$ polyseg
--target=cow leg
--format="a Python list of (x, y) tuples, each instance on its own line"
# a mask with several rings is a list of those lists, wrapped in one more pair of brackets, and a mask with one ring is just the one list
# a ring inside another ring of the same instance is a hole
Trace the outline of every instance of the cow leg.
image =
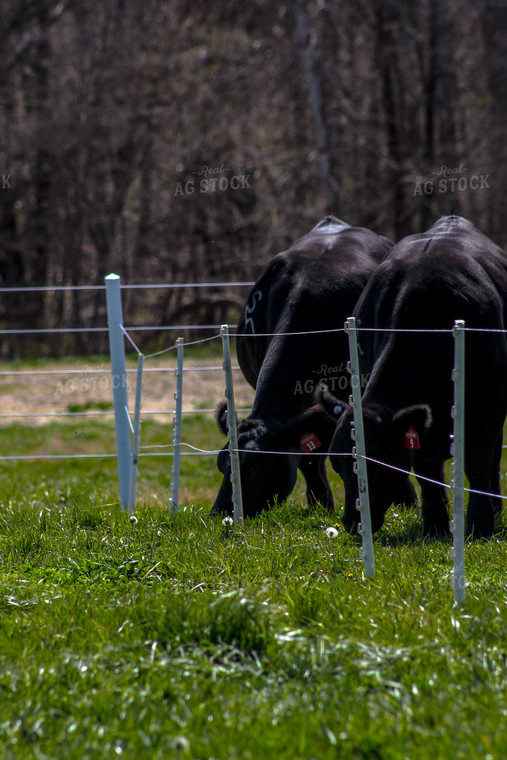
[(501, 530), (502, 525), (501, 516), (503, 504), (503, 501), (501, 497), (501, 483), (500, 479), (501, 461), (503, 445), (503, 434), (499, 436), (497, 441), (492, 459), (491, 476), (491, 483), (492, 493), (499, 494), (499, 497), (492, 497), (492, 502), (494, 517), (495, 530)]
[(306, 490), (308, 505), (313, 506), (319, 503), (329, 510), (333, 510), (334, 506), (334, 501), (331, 489), (327, 478), (326, 467), (326, 458), (323, 456), (302, 456), (300, 462), (299, 467), (306, 481)]
[(496, 457), (490, 456), (489, 463), (483, 453), (473, 449), (465, 451), (465, 473), (469, 480), (470, 494), (468, 503), (466, 525), (466, 534), (471, 535), (475, 538), (490, 538), (494, 534), (495, 520), (492, 499), (489, 495), (494, 490), (491, 475), (492, 462)]
[(421, 510), (423, 522), (423, 528), (425, 535), (450, 535), (449, 519), (447, 508), (448, 500), (445, 486), (430, 482), (424, 478), (444, 483), (444, 462), (428, 462), (416, 457), (414, 463), (414, 469), (418, 478), (421, 488)]
[(403, 486), (400, 490), (394, 503), (398, 506), (402, 506), (408, 509), (413, 507), (417, 504), (418, 500), (417, 492), (408, 476)]

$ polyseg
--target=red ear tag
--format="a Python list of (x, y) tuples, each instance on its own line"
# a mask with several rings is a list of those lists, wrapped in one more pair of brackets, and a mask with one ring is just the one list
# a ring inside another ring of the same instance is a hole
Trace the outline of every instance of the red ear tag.
[(321, 442), (314, 433), (307, 433), (302, 436), (300, 440), (300, 447), (304, 452), (309, 453), (313, 452), (321, 446)]
[(411, 425), (405, 433), (404, 440), (406, 449), (413, 450), (420, 449), (420, 444), (418, 435), (415, 429)]

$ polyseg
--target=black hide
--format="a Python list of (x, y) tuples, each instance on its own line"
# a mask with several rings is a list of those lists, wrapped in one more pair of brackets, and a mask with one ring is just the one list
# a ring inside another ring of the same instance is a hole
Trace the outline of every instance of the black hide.
[[(289, 496), (295, 485), (298, 466), (306, 479), (308, 504), (319, 502), (332, 509), (333, 501), (325, 470), (325, 457), (319, 455), (327, 451), (335, 426), (322, 410), (311, 409), (319, 382), (326, 381), (331, 388), (346, 388), (349, 382), (346, 366), (348, 355), (347, 341), (342, 329), (346, 318), (350, 316), (369, 277), (391, 247), (391, 242), (366, 229), (355, 228), (329, 215), (310, 232), (273, 258), (250, 292), (238, 324), (237, 355), (244, 376), (256, 391), (252, 411), (248, 418), (238, 424), (238, 442), (244, 514), (250, 516)], [(228, 446), (219, 454), (217, 464), (224, 478), (211, 513), (231, 514), (233, 510)], [(301, 456), (305, 446), (315, 447), (316, 455)], [(218, 410), (219, 423), (224, 432), (224, 406)], [(309, 334), (303, 333), (330, 329), (337, 331)], [(306, 433), (311, 435), (308, 444), (302, 438)], [(254, 452), (290, 452), (284, 454)]]
[[(507, 255), (465, 219), (453, 215), (441, 219), (426, 232), (405, 238), (391, 249), (368, 283), (354, 311), (359, 327), (385, 330), (359, 332), (362, 367), (370, 377), (363, 396), (366, 456), (406, 470), (412, 469), (421, 479), (423, 529), (429, 534), (449, 533), (446, 489), (422, 478), (444, 481), (444, 461), (450, 457), (451, 411), (453, 400), (452, 370), (454, 345), (451, 332), (389, 332), (390, 328), (406, 330), (451, 330), (456, 319), (465, 320), (467, 328), (505, 329), (507, 297)], [(507, 345), (503, 333), (467, 332), (465, 339), (465, 469), (471, 489), (489, 493), (500, 493), (500, 461), (503, 429), (507, 408)], [(398, 500), (405, 478), (397, 471), (369, 461), (367, 467), (373, 531), (379, 529), (389, 506)], [(500, 499), (472, 493), (469, 499), (466, 532), (489, 538), (500, 515)], [(346, 501), (343, 523), (352, 532), (357, 528), (359, 513), (356, 508), (357, 480), (352, 472), (350, 457), (331, 456), (332, 465), (345, 479)], [(334, 393), (321, 396), (323, 404), (337, 421), (337, 428), (330, 448), (336, 455), (351, 451), (350, 428), (353, 411), (343, 402), (343, 411), (339, 416), (332, 411), (339, 400)]]

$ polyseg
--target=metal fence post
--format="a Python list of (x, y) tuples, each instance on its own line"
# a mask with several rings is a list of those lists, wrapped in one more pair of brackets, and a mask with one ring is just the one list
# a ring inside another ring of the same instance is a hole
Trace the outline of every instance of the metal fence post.
[(452, 582), (455, 603), (462, 603), (465, 599), (465, 584), (464, 529), (464, 394), (465, 372), (465, 322), (457, 319), (453, 328), (454, 346), (454, 369), (452, 375), (454, 386), (454, 404), (452, 408), (453, 426), (453, 436), (451, 450), (453, 457), (451, 468), (452, 477), (451, 482), (451, 488), (453, 495), (453, 517), (452, 524), (453, 540), (452, 557), (453, 561)]
[(134, 509), (136, 502), (136, 496), (139, 454), (140, 432), (141, 418), (140, 420), (142, 389), (142, 379), (144, 356), (140, 352), (138, 359), (135, 405), (132, 449), (130, 475), (128, 508), (130, 511)]
[(353, 408), (354, 420), (353, 436), (355, 440), (353, 451), (355, 462), (354, 470), (357, 474), (358, 480), (359, 497), (357, 505), (361, 515), (361, 528), (363, 557), (366, 577), (373, 577), (375, 569), (368, 487), (366, 455), (362, 409), (359, 362), (356, 321), (354, 317), (346, 319), (345, 328), (349, 341), (350, 361), (348, 365), (351, 376), (352, 395), (349, 402)]
[(232, 493), (234, 509), (234, 522), (243, 523), (243, 509), (239, 460), (237, 433), (232, 370), (228, 329), (228, 325), (222, 325), (220, 333), (222, 338), (224, 357), (223, 367), (225, 372), (225, 380), (226, 384), (225, 395), (227, 402), (227, 420), (230, 458), (231, 466), (231, 475)]
[(120, 500), (123, 508), (127, 508), (129, 503), (131, 456), (130, 422), (128, 414), (128, 396), (122, 309), (120, 283), (120, 277), (114, 273), (105, 277), (109, 339), (115, 421)]
[(174, 510), (178, 509), (179, 499), (180, 461), (181, 449), (182, 408), (183, 367), (183, 353), (184, 347), (183, 338), (181, 337), (176, 340), (177, 352), (177, 367), (175, 371), (176, 379), (176, 390), (174, 394), (175, 404), (175, 411), (173, 420), (174, 424), (173, 433), (173, 465), (171, 470), (172, 474), (170, 506)]

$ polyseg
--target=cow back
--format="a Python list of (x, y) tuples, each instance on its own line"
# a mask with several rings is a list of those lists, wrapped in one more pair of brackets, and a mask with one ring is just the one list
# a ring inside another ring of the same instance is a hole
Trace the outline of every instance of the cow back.
[[(279, 393), (289, 392), (294, 378), (304, 378), (311, 371), (309, 367), (332, 361), (331, 356), (340, 357), (344, 354), (345, 338), (343, 333), (304, 334), (330, 330), (342, 330), (345, 319), (350, 316), (367, 281), (392, 245), (391, 241), (363, 228), (352, 227), (332, 217), (327, 217), (309, 233), (295, 242), (286, 250), (274, 256), (250, 292), (238, 324), (237, 353), (240, 366), (246, 379), (254, 388), (258, 388), (260, 378), (267, 392), (268, 386)], [(295, 337), (286, 333), (303, 333)], [(262, 405), (264, 400), (255, 398)]]

